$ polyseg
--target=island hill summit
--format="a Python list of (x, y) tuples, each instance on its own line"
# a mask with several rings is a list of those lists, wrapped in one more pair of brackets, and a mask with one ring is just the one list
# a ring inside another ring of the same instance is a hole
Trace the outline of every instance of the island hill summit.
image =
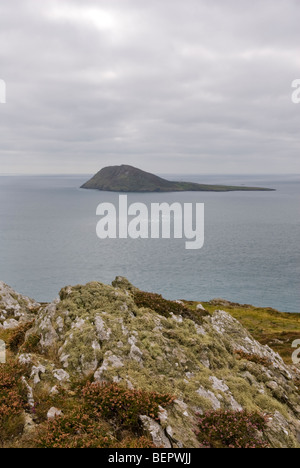
[(187, 182), (170, 181), (128, 165), (123, 165), (119, 166), (113, 166), (104, 168), (100, 171), (81, 187), (85, 189), (92, 189), (104, 191), (121, 192), (170, 192), (193, 191), (218, 192), (241, 191), (271, 191), (274, 189), (256, 187), (236, 186), (214, 185), (210, 185)]

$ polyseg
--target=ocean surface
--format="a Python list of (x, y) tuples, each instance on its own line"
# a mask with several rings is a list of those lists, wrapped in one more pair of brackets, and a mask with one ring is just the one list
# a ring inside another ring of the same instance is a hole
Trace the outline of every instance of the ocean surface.
[(152, 202), (205, 203), (205, 244), (201, 250), (185, 250), (184, 240), (150, 240), (114, 239), (100, 240), (96, 235), (96, 225), (99, 219), (96, 215), (96, 209), (99, 203), (108, 202), (118, 204), (118, 194), (78, 189), (90, 176), (80, 176), (0, 176), (0, 279), (11, 286), (19, 292), (44, 302), (53, 300), (63, 286), (97, 281), (109, 283), (118, 275), (125, 276), (139, 288), (160, 293), (169, 299), (184, 299), (204, 301), (219, 297), (235, 302), (271, 307), (287, 312), (300, 312), (300, 176), (184, 176), (179, 179), (205, 183), (248, 185), (276, 188), (276, 192), (128, 194), (129, 203), (142, 202), (148, 205)]

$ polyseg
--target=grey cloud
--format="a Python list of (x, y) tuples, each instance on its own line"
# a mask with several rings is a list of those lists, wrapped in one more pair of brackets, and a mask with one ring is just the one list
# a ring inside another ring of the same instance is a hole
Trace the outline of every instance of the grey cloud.
[(299, 19), (300, 5), (297, 0), (213, 0), (153, 0), (149, 2), (138, 0), (68, 0), (13, 0), (9, 2), (1, 1), (0, 8), (0, 77), (7, 82), (7, 105), (0, 105), (0, 172), (58, 172), (94, 172), (106, 164), (130, 163), (155, 172), (185, 172), (238, 173), (299, 172), (299, 126), (300, 106), (291, 103), (291, 83), (299, 74)]

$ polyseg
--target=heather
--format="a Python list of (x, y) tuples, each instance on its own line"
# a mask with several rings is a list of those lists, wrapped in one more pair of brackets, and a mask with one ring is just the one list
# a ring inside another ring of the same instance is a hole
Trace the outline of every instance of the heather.
[(209, 412), (199, 419), (197, 435), (199, 441), (203, 447), (208, 448), (250, 449), (268, 448), (268, 445), (264, 439), (263, 433), (266, 428), (266, 418), (257, 413), (225, 411)]

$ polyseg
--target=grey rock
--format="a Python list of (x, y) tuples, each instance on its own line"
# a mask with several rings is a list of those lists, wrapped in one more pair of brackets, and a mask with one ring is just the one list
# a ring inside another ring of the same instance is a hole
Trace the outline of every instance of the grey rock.
[(221, 408), (221, 404), (219, 400), (214, 393), (209, 390), (206, 390), (202, 387), (201, 387), (197, 390), (197, 394), (206, 399), (209, 400), (214, 410), (217, 410)]
[(145, 415), (141, 415), (140, 418), (141, 421), (145, 432), (148, 436), (150, 436), (155, 446), (159, 448), (165, 448), (167, 449), (172, 448), (170, 441), (165, 434), (161, 426), (155, 421), (149, 417)]
[(53, 407), (48, 411), (47, 415), (47, 419), (50, 420), (56, 419), (56, 418), (61, 416), (62, 415), (62, 411), (54, 407)]

